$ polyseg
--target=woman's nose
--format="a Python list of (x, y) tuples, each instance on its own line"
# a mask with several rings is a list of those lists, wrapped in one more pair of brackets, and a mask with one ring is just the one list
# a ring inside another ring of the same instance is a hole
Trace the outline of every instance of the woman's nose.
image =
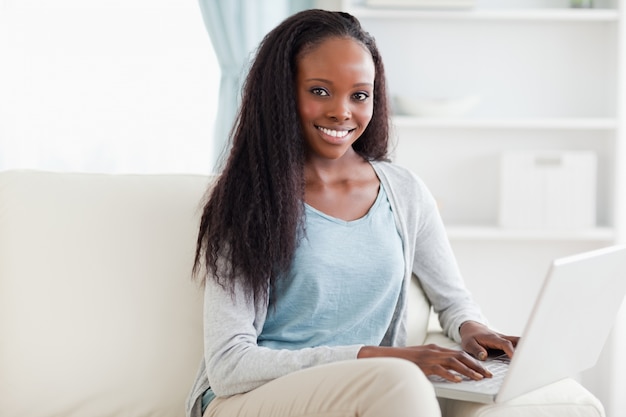
[(349, 120), (351, 117), (351, 112), (348, 100), (342, 99), (336, 99), (331, 102), (327, 111), (327, 117), (331, 118), (338, 121)]

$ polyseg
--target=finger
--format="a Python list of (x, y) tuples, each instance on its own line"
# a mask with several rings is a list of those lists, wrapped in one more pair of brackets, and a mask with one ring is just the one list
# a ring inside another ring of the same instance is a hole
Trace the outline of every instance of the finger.
[(463, 351), (457, 351), (454, 356), (449, 356), (439, 363), (439, 366), (443, 367), (447, 371), (453, 371), (472, 380), (480, 380), (486, 377), (490, 377), (493, 375), (476, 360)]
[(514, 336), (501, 336), (503, 337), (511, 342), (514, 347), (517, 347), (518, 342), (519, 344), (520, 337)]
[(492, 378), (492, 373), (487, 369), (479, 362), (465, 353), (457, 358), (461, 368), (452, 368), (456, 371), (473, 379), (481, 379), (484, 377)]
[(462, 380), (462, 377), (477, 381), (491, 376), (490, 374), (484, 374), (485, 370), (482, 372), (473, 369), (458, 361), (454, 364), (447, 370), (452, 374), (458, 376), (457, 380)]
[(479, 343), (474, 339), (472, 339), (467, 345), (465, 349), (465, 351), (474, 357), (479, 359), (479, 360), (483, 361), (488, 358), (487, 357), (487, 350)]
[(459, 382), (463, 381), (463, 377), (468, 378), (474, 380), (482, 380), (485, 376), (465, 366), (459, 362), (455, 364), (450, 364), (445, 366), (439, 365), (432, 368), (430, 374), (439, 376), (440, 377), (451, 382)]
[(433, 367), (431, 375), (432, 374), (438, 376), (448, 381), (453, 382), (461, 382), (463, 379), (458, 373), (452, 372), (442, 366), (438, 366), (434, 368)]
[(497, 350), (504, 351), (506, 355), (510, 358), (512, 358), (517, 342), (518, 337), (513, 337), (505, 336), (498, 334), (494, 334), (488, 337), (476, 342), (486, 349), (492, 349)]
[(499, 338), (496, 342), (495, 340), (495, 345), (490, 347), (504, 351), (506, 355), (510, 358), (512, 358), (515, 350), (515, 347), (517, 343), (517, 341), (513, 341), (508, 337), (499, 337)]

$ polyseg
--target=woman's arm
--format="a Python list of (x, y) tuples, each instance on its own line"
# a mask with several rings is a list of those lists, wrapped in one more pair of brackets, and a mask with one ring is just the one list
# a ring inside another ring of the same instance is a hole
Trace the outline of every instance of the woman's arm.
[(407, 169), (391, 163), (380, 162), (373, 164), (387, 191), (397, 222), (398, 229), (403, 237), (406, 264), (408, 269), (407, 273), (413, 272), (417, 277), (425, 294), (438, 316), (445, 334), (457, 342), (461, 342), (459, 327), (466, 321), (486, 322), (479, 308), (474, 302), (464, 283), (448, 240), (446, 231), (438, 210), (437, 203), (427, 187), (419, 177)]
[(471, 321), (465, 323), (461, 326), (462, 350), (447, 349), (433, 344), (421, 346), (401, 347), (390, 347), (364, 346), (359, 350), (358, 358), (378, 357), (382, 356), (402, 358), (417, 364), (426, 375), (436, 375), (453, 382), (458, 382), (463, 380), (458, 374), (477, 380), (493, 376), (475, 358), (482, 360), (487, 359), (487, 349), (491, 349), (503, 351), (510, 357), (512, 357), (519, 338), (502, 335), (491, 330), (485, 325)]
[(259, 346), (257, 342), (257, 337), (263, 326), (267, 312), (267, 304), (263, 301), (253, 302), (246, 297), (241, 286), (237, 285), (233, 293), (221, 286), (209, 277), (206, 281), (204, 305), (204, 354), (208, 378), (212, 389), (217, 396), (225, 396), (249, 391), (269, 381), (297, 370), (321, 364), (356, 358), (361, 345), (334, 347), (320, 347), (295, 350), (275, 350)]

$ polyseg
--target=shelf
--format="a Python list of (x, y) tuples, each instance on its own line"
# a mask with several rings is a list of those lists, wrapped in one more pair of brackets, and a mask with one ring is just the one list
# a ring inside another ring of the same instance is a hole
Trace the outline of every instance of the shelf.
[(507, 229), (494, 226), (447, 226), (448, 237), (452, 240), (499, 240), (522, 241), (600, 241), (611, 242), (615, 237), (614, 229), (602, 227), (582, 230), (545, 230)]
[(423, 118), (407, 116), (393, 116), (392, 121), (395, 127), (428, 128), (481, 129), (525, 129), (554, 130), (613, 130), (617, 129), (618, 123), (616, 119), (610, 118), (532, 118), (528, 119), (522, 118), (501, 119), (501, 118), (488, 119), (470, 118)]
[(614, 9), (522, 9), (482, 10), (478, 9), (462, 10), (422, 10), (406, 8), (397, 8), (351, 7), (349, 12), (361, 18), (409, 19), (460, 20), (508, 20), (531, 21), (558, 21), (608, 22), (619, 21), (618, 11)]

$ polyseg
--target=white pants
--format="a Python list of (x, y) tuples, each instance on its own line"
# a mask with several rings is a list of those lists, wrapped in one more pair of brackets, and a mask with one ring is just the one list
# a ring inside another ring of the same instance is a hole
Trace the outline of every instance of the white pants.
[(405, 360), (390, 358), (370, 358), (345, 361), (310, 368), (287, 375), (267, 383), (252, 391), (224, 398), (216, 398), (208, 405), (203, 417), (382, 417), (440, 417), (441, 413), (432, 385), (417, 365)]

